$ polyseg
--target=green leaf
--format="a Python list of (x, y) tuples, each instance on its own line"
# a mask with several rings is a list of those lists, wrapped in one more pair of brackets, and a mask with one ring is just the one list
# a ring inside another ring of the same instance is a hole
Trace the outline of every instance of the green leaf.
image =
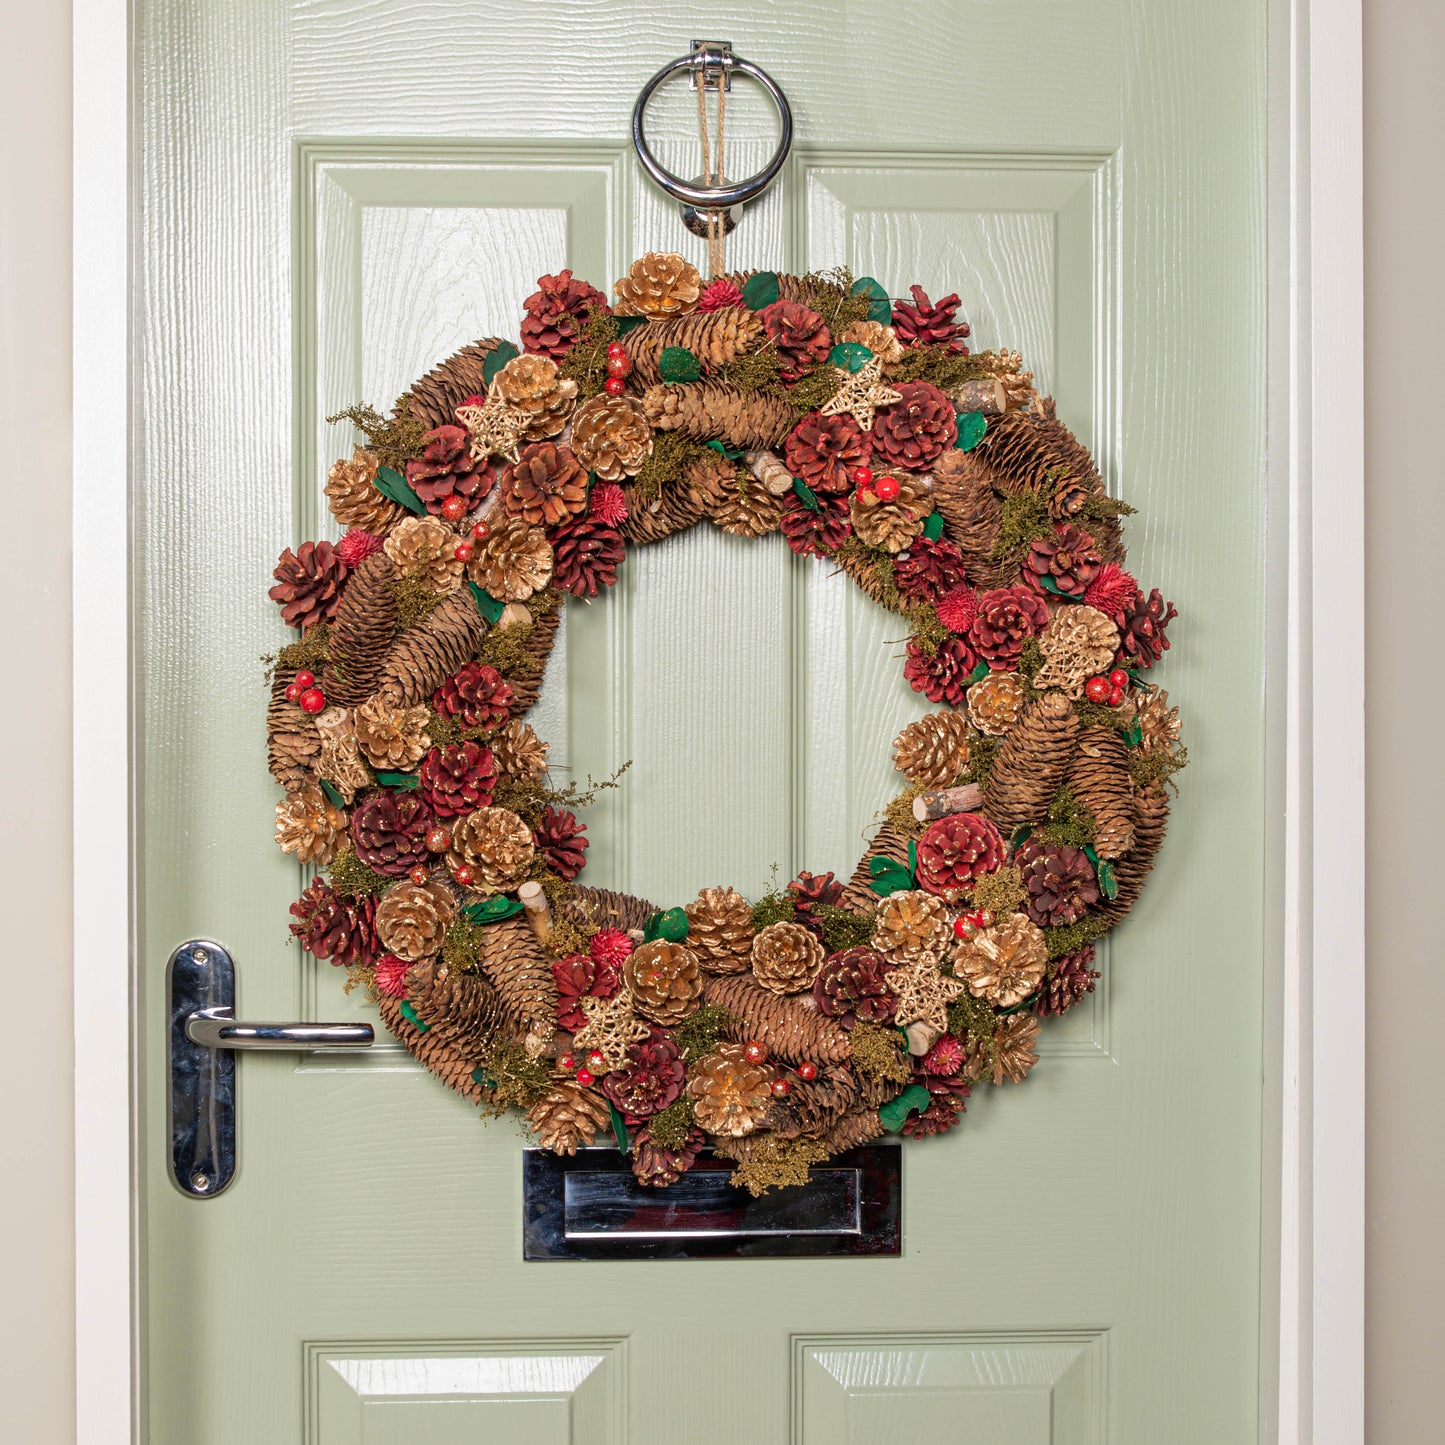
[(908, 1115), (916, 1111), (921, 1112), (927, 1108), (931, 1100), (929, 1090), (921, 1085), (911, 1085), (895, 1098), (878, 1109), (879, 1119), (887, 1133), (900, 1133)]
[(923, 530), (923, 536), (929, 540), (936, 541), (941, 537), (944, 529), (944, 518), (940, 512), (934, 511), (926, 519)]
[(658, 930), (662, 919), (662, 913), (658, 911), (650, 915), (644, 926), (644, 942), (656, 941), (659, 936)]
[(908, 870), (911, 875), (916, 875), (917, 869), (917, 843), (915, 839), (910, 839), (908, 846)]
[(399, 1011), (421, 1034), (429, 1031), (430, 1025), (421, 1019), (409, 1001), (402, 1001), (399, 1007)]
[(987, 420), (981, 412), (973, 411), (958, 416), (956, 446), (967, 453), (976, 447), (985, 435), (987, 428)]
[(870, 348), (860, 343), (852, 342), (844, 342), (833, 346), (828, 358), (830, 364), (856, 374), (872, 359), (873, 353)]
[(619, 337), (624, 335), (644, 324), (648, 318), (641, 315), (615, 316)]
[(677, 346), (669, 346), (662, 349), (659, 359), (659, 373), (663, 381), (669, 383), (685, 383), (697, 381), (701, 375), (701, 362), (688, 348)]
[(1112, 862), (1103, 861), (1096, 867), (1096, 874), (1101, 892), (1106, 900), (1112, 901), (1118, 897), (1119, 886)]
[(719, 439), (714, 439), (704, 443), (706, 447), (712, 449), (731, 460), (739, 460), (744, 458), (746, 454), (745, 449), (735, 449), (729, 447)]
[(658, 915), (656, 937), (671, 942), (680, 942), (688, 936), (690, 927), (685, 910), (681, 907), (674, 907)]
[(769, 271), (759, 271), (750, 277), (741, 290), (743, 304), (753, 311), (758, 311), (777, 301), (779, 296), (779, 282), (776, 273)]
[(388, 467), (379, 466), (374, 484), (380, 492), (394, 502), (419, 515), (424, 515), (427, 511), (425, 505), (410, 486), (403, 475)]
[(1038, 582), (1045, 590), (1057, 596), (1070, 597), (1071, 595), (1062, 590), (1052, 576), (1045, 574), (1041, 575), (1035, 574)]
[(460, 911), (469, 920), (476, 923), (487, 923), (496, 922), (514, 916), (523, 910), (523, 905), (518, 899), (504, 895), (498, 895), (489, 899), (464, 906)]
[(480, 614), (489, 626), (495, 626), (504, 611), (505, 604), (488, 593), (477, 584), (469, 580), (468, 585)]
[(496, 1087), (496, 1080), (491, 1077), (484, 1069), (478, 1068), (473, 1071), (471, 1076), (473, 1081), (485, 1088), (491, 1089)]
[(990, 669), (989, 664), (985, 661), (980, 661), (968, 676), (966, 683), (971, 686), (988, 676)]
[(335, 808), (344, 809), (346, 805), (342, 796), (334, 786), (324, 779), (320, 779), (320, 785), (325, 795)]
[(794, 478), (793, 489), (807, 509), (814, 512), (819, 512), (821, 508), (816, 494), (802, 480)]
[(417, 774), (394, 771), (378, 771), (376, 775), (377, 781), (386, 787), (404, 791), (415, 790), (419, 785), (419, 778)]
[(502, 341), (485, 359), (483, 365), (483, 380), (489, 386), (503, 367), (519, 354), (515, 345), (508, 341)]
[(892, 309), (888, 293), (876, 279), (864, 276), (857, 279), (851, 288), (851, 294), (867, 295), (870, 299), (868, 319), (884, 325), (890, 325), (892, 321)]
[(881, 896), (885, 897), (894, 892), (911, 890), (913, 886), (913, 878), (911, 872), (899, 864), (883, 855), (875, 855), (869, 859), (869, 870), (872, 877), (869, 887)]
[(630, 1151), (630, 1138), (624, 1120), (616, 1105), (609, 1102), (609, 1109), (612, 1131), (619, 1150), (625, 1154)]
[(1010, 852), (1016, 852), (1028, 840), (1032, 833), (1032, 828), (1028, 825), (1021, 825), (1012, 835), (1010, 841)]
[(1138, 747), (1142, 742), (1142, 725), (1136, 720), (1123, 734), (1123, 738), (1128, 747)]

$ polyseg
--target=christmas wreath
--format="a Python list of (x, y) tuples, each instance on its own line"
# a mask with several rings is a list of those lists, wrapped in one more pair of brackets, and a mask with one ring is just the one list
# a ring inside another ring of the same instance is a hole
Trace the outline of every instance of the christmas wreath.
[[(493, 1110), (521, 1108), (541, 1145), (564, 1154), (611, 1134), (645, 1185), (672, 1184), (709, 1144), (753, 1191), (806, 1179), (809, 1165), (892, 1131), (919, 1138), (954, 1128), (973, 1087), (1021, 1082), (1033, 1068), (1040, 1020), (1067, 1012), (1096, 985), (1095, 944), (1137, 901), (1166, 830), (1169, 778), (1184, 762), (1177, 711), (1145, 677), (1164, 654), (1175, 609), (1125, 571), (1119, 503), (1013, 352), (971, 354), (957, 296), (892, 300), (877, 282), (846, 273), (701, 275), (679, 255), (650, 253), (615, 284), (616, 304), (566, 271), (541, 278), (520, 325), (521, 349), (493, 338), (471, 344), (419, 380), (386, 416), (362, 406), (342, 414), (367, 440), (331, 468), (324, 491), (342, 535), (284, 551), (270, 593), (299, 637), (275, 659), (267, 728), (280, 848), (320, 873), (291, 908), (300, 946), (370, 991), (388, 1028), (453, 1090)], [(589, 795), (549, 783), (546, 744), (527, 722), (567, 597), (593, 599), (614, 585), (630, 546), (653, 543), (704, 519), (745, 538), (780, 532), (793, 552), (827, 561), (909, 625), (904, 677), (940, 709), (903, 728), (892, 754), (906, 781), (850, 880), (806, 872), (754, 902), (723, 885), (671, 907), (579, 883), (589, 839), (576, 811)]]

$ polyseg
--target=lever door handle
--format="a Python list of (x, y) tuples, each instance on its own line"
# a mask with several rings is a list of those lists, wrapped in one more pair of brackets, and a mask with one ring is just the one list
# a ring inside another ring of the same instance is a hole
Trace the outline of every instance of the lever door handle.
[(212, 1049), (278, 1050), (354, 1049), (370, 1047), (375, 1039), (373, 1025), (361, 1023), (254, 1023), (235, 1020), (228, 1008), (203, 1008), (188, 1014), (185, 1025), (186, 1037), (193, 1043)]

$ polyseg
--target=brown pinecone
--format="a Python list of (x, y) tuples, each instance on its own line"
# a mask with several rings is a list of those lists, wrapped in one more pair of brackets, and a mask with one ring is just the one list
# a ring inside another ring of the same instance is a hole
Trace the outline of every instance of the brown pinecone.
[(897, 388), (902, 400), (878, 411), (871, 433), (873, 451), (887, 465), (909, 472), (925, 472), (939, 455), (954, 444), (957, 436), (957, 421), (952, 402), (937, 388), (926, 381), (902, 382)]
[(546, 806), (533, 836), (535, 846), (552, 872), (569, 882), (583, 869), (588, 843), (585, 826), (569, 810)]
[(893, 741), (893, 756), (896, 767), (911, 783), (928, 788), (946, 787), (954, 783), (967, 765), (969, 757), (969, 727), (967, 717), (952, 709), (929, 714), (905, 727)]
[(797, 414), (785, 398), (759, 393), (744, 394), (728, 386), (709, 382), (650, 387), (641, 398), (647, 422), (659, 430), (673, 432), (695, 441), (719, 440), (730, 447), (750, 449), (775, 447), (792, 427)]
[(496, 669), (487, 664), (469, 661), (435, 690), (431, 700), (433, 708), (441, 716), (457, 720), (464, 728), (496, 728), (507, 720), (512, 703), (512, 689)]
[(569, 353), (577, 340), (579, 324), (586, 321), (589, 310), (605, 315), (609, 308), (602, 293), (587, 283), (574, 280), (570, 269), (565, 269), (554, 275), (545, 275), (538, 279), (538, 290), (525, 300), (520, 333), (524, 352), (540, 354), (559, 361)]
[(754, 938), (751, 951), (751, 963), (754, 980), (763, 987), (777, 994), (794, 994), (809, 990), (823, 962), (824, 952), (820, 943), (809, 929), (796, 922), (778, 922), (761, 929)]
[(529, 526), (521, 518), (507, 517), (494, 524), (488, 536), (475, 551), (467, 567), (469, 577), (495, 599), (502, 601), (524, 601), (546, 586), (552, 575), (553, 565), (552, 549), (543, 530)]
[(600, 393), (581, 404), (573, 418), (571, 445), (580, 464), (606, 482), (636, 475), (652, 450), (653, 440), (652, 427), (641, 403), (633, 397)]
[(347, 821), (345, 812), (335, 807), (318, 786), (310, 785), (289, 795), (276, 805), (276, 840), (283, 853), (294, 853), (300, 863), (322, 867), (331, 861), (339, 844), (346, 837)]
[(785, 381), (792, 381), (826, 361), (833, 344), (827, 325), (817, 313), (795, 301), (779, 299), (761, 310), (758, 315), (780, 361), (780, 374)]
[(1060, 693), (1044, 693), (1025, 706), (1018, 721), (999, 747), (985, 787), (984, 813), (995, 822), (1003, 834), (1010, 837), (1019, 827), (1037, 825), (1045, 816), (1067, 774), (1079, 738), (1080, 724), (1070, 701)]
[(648, 252), (633, 263), (626, 276), (616, 282), (614, 288), (618, 301), (614, 312), (620, 316), (641, 315), (656, 319), (670, 318), (695, 310), (702, 290), (701, 276), (694, 266), (677, 253)]
[(457, 590), (431, 609), (421, 621), (397, 634), (385, 658), (377, 693), (394, 707), (408, 707), (428, 700), (436, 689), (475, 654), (483, 634), (483, 625), (470, 591)]
[(909, 817), (909, 825), (906, 830), (891, 819), (884, 822), (875, 833), (860, 859), (845, 889), (842, 905), (862, 914), (873, 914), (880, 899), (871, 886), (874, 877), (870, 871), (870, 861), (874, 856), (882, 857), (910, 869), (909, 843), (916, 839), (919, 829)]
[(947, 450), (935, 461), (932, 473), (934, 506), (945, 520), (945, 535), (960, 549), (969, 581), (985, 589), (999, 585), (998, 565), (993, 558), (993, 551), (1002, 523), (1002, 505), (990, 481), (989, 468), (978, 457), (976, 451), (965, 452), (955, 447)]
[(1161, 785), (1139, 793), (1135, 799), (1135, 839), (1133, 848), (1114, 865), (1119, 890), (1115, 899), (1101, 905), (1097, 912), (1109, 919), (1112, 926), (1126, 916), (1137, 900), (1152, 869), (1167, 828), (1169, 806), (1167, 794)]
[(828, 417), (814, 411), (797, 423), (787, 435), (783, 454), (787, 470), (819, 496), (846, 494), (853, 486), (853, 471), (868, 460), (869, 442), (852, 416), (844, 414)]
[(705, 972), (719, 975), (745, 972), (750, 967), (749, 958), (754, 934), (750, 905), (742, 895), (730, 887), (703, 888), (697, 897), (685, 910), (689, 923), (688, 946)]
[(1102, 569), (1103, 561), (1091, 535), (1070, 524), (1056, 524), (1052, 535), (1033, 539), (1023, 565), (1023, 578), (1037, 591), (1046, 595), (1050, 592), (1066, 597), (1081, 598)]
[(636, 1012), (646, 1019), (666, 1027), (680, 1023), (697, 1008), (703, 989), (703, 980), (697, 959), (686, 947), (662, 939), (639, 946), (623, 965), (623, 979), (633, 996)]
[(921, 889), (892, 894), (881, 902), (875, 915), (872, 946), (894, 968), (927, 959), (940, 960), (952, 940), (951, 923), (947, 907), (940, 899)]
[(892, 326), (900, 341), (906, 345), (944, 347), (949, 353), (966, 355), (968, 351), (965, 341), (971, 332), (968, 323), (956, 321), (955, 317), (960, 301), (958, 294), (951, 294), (934, 304), (920, 285), (910, 287), (913, 303), (897, 302), (892, 309)]
[(1133, 796), (1127, 746), (1116, 730), (1090, 727), (1083, 735), (1070, 773), (1069, 784), (1077, 801), (1093, 818), (1095, 830), (1094, 847), (1102, 859), (1119, 859), (1134, 846), (1135, 825)]
[(519, 720), (513, 720), (491, 739), (491, 746), (498, 766), (502, 773), (514, 780), (521, 782), (536, 781), (546, 773), (549, 744), (539, 738), (531, 725)]
[(366, 558), (350, 577), (341, 598), (329, 634), (329, 658), (321, 673), (323, 690), (329, 702), (353, 707), (366, 699), (379, 683), (396, 628), (396, 605), (391, 585), (396, 575), (394, 565), (383, 552)]
[(509, 515), (521, 518), (531, 526), (553, 527), (585, 510), (587, 503), (587, 475), (570, 449), (550, 442), (538, 442), (523, 448), (517, 461), (503, 469), (501, 480), (503, 506)]
[(687, 1097), (693, 1101), (695, 1122), (707, 1133), (736, 1138), (750, 1133), (761, 1125), (769, 1105), (772, 1072), (766, 1065), (749, 1062), (742, 1045), (725, 1044), (695, 1065), (687, 1084)]
[(400, 577), (415, 577), (424, 582), (434, 593), (445, 596), (460, 587), (464, 564), (455, 554), (458, 543), (458, 534), (438, 517), (408, 517), (398, 523), (385, 539), (384, 550)]
[(398, 399), (393, 413), (397, 416), (410, 416), (428, 429), (456, 423), (455, 410), (470, 396), (487, 393), (488, 385), (484, 371), (489, 356), (501, 343), (498, 338), (484, 338), (466, 346), (431, 370)]
[(303, 630), (318, 622), (329, 622), (336, 612), (342, 588), (347, 576), (347, 568), (330, 542), (305, 541), (295, 553), (289, 547), (283, 552), (273, 573), (277, 583), (268, 592), (269, 597), (281, 605), (283, 619), (287, 624)]
[(394, 708), (378, 695), (358, 707), (353, 716), (353, 727), (358, 746), (369, 765), (378, 770), (408, 772), (420, 761), (430, 746), (430, 738), (427, 732), (428, 710), (423, 706), (400, 709)]
[(1037, 838), (1030, 838), (1015, 855), (1013, 864), (1020, 869), (1027, 894), (1025, 905), (1030, 919), (1041, 927), (1057, 927), (1076, 923), (1086, 910), (1098, 902), (1100, 895), (1093, 866), (1082, 849), (1045, 843)]
[(919, 538), (895, 564), (895, 580), (901, 592), (910, 600), (936, 606), (939, 601), (966, 583), (962, 555), (954, 544), (944, 539), (934, 540)]
[(407, 1001), (427, 1029), (421, 1030), (400, 1012), (401, 1001), (384, 995), (377, 1001), (387, 1026), (422, 1063), (449, 1086), (473, 1102), (481, 1102), (485, 1091), (475, 1076), (479, 1062), (487, 1054), (504, 1025), (499, 1002), (492, 987), (482, 978), (454, 971), (440, 959), (428, 959), (410, 968), (407, 973)]
[(559, 1155), (575, 1155), (579, 1146), (592, 1145), (599, 1131), (608, 1127), (610, 1117), (607, 1099), (600, 1091), (588, 1089), (569, 1079), (556, 1081), (545, 1095), (527, 1110), (528, 1121), (536, 1134), (539, 1145)]
[(682, 1145), (675, 1149), (666, 1148), (653, 1140), (647, 1127), (643, 1126), (633, 1138), (632, 1169), (639, 1183), (645, 1186), (663, 1188), (672, 1184), (692, 1167), (705, 1141), (704, 1133), (694, 1128), (689, 1131)]
[(819, 1136), (819, 1144), (828, 1149), (831, 1157), (862, 1146), (878, 1138), (885, 1132), (876, 1107), (870, 1107), (846, 1115), (827, 1131)]
[(348, 804), (353, 800), (357, 792), (371, 785), (371, 774), (362, 759), (356, 742), (351, 709), (330, 705), (315, 717), (315, 728), (320, 740), (320, 754), (315, 765), (316, 776), (331, 784)]
[(729, 1036), (739, 1041), (758, 1040), (776, 1057), (793, 1065), (810, 1060), (820, 1064), (845, 1062), (852, 1054), (847, 1033), (833, 1021), (819, 1013), (811, 998), (778, 995), (758, 984), (749, 974), (708, 979), (705, 990), (705, 1002), (723, 1007), (730, 1017)]
[(530, 631), (521, 646), (526, 659), (521, 671), (513, 678), (513, 713), (524, 713), (535, 705), (544, 684), (547, 664), (561, 624), (562, 614), (560, 607), (549, 604), (534, 617)]
[(397, 957), (410, 962), (434, 955), (440, 951), (446, 930), (455, 914), (456, 904), (454, 895), (442, 879), (434, 879), (422, 886), (405, 880), (392, 885), (382, 896), (376, 911), (376, 927), (379, 940), (386, 949)]
[(900, 485), (899, 495), (892, 501), (883, 501), (874, 489), (858, 490), (851, 499), (850, 516), (854, 532), (868, 545), (883, 548), (891, 553), (901, 552), (921, 535), (927, 517), (933, 510), (926, 483), (921, 478), (903, 475), (896, 478)]
[(1083, 697), (1088, 678), (1111, 670), (1119, 638), (1119, 629), (1112, 620), (1093, 607), (1078, 604), (1058, 607), (1038, 639), (1045, 662), (1032, 680), (1039, 691), (1057, 687), (1074, 700)]
[(620, 340), (634, 366), (628, 383), (647, 387), (661, 382), (660, 361), (663, 350), (672, 347), (687, 349), (704, 367), (714, 368), (726, 365), (752, 348), (762, 334), (762, 324), (757, 314), (743, 307), (726, 307), (707, 312), (697, 312), (667, 320), (649, 322), (630, 331)]
[(418, 790), (436, 817), (444, 820), (490, 806), (498, 775), (491, 749), (470, 739), (459, 743), (431, 749), (420, 765)]
[(1085, 994), (1094, 992), (1096, 980), (1102, 975), (1091, 967), (1096, 957), (1096, 948), (1091, 943), (1083, 948), (1059, 958), (1051, 965), (1047, 979), (1032, 1003), (1031, 1010), (1038, 1017), (1062, 1015), (1082, 999)]
[(589, 599), (597, 596), (600, 590), (616, 585), (618, 569), (625, 557), (625, 547), (621, 534), (613, 528), (584, 515), (559, 526), (550, 536), (554, 555), (554, 579), (557, 586), (571, 595)]
[(626, 932), (644, 930), (648, 922), (659, 910), (653, 902), (610, 890), (574, 884), (567, 888), (559, 911), (563, 919), (585, 929), (611, 928)]
[(727, 463), (718, 453), (708, 450), (684, 465), (680, 484), (673, 481), (664, 484), (658, 495), (651, 495), (630, 484), (623, 488), (628, 513), (620, 525), (624, 538), (631, 543), (645, 543), (657, 540), (688, 528), (709, 512), (721, 496), (722, 486), (719, 480)]
[(472, 453), (470, 433), (461, 425), (448, 424), (432, 428), (424, 436), (421, 456), (408, 461), (406, 467), (407, 482), (432, 515), (442, 516), (444, 503), (453, 495), (460, 497), (469, 511), (489, 493), (495, 481), (495, 472), (490, 466), (479, 463)]
[(494, 893), (510, 891), (526, 878), (534, 857), (535, 849), (531, 831), (518, 815), (506, 808), (491, 806), (457, 817), (451, 822), (452, 844), (446, 859), (453, 870), (462, 865), (468, 865), (473, 871), (471, 887), (481, 892)]
[(419, 864), (430, 864), (432, 860), (425, 842), (426, 833), (435, 821), (423, 800), (412, 793), (396, 793), (383, 791), (372, 795), (357, 807), (351, 818), (351, 833), (357, 858), (374, 870), (391, 877), (402, 877)]
[(806, 1135), (814, 1136), (823, 1133), (860, 1104), (861, 1092), (857, 1076), (846, 1065), (823, 1066), (813, 1080), (791, 1079), (789, 1092), (785, 1098), (772, 1100), (764, 1119), (764, 1126), (786, 1140)]
[(988, 1074), (995, 1085), (1023, 1082), (1037, 1061), (1036, 1048), (1039, 1030), (1038, 1019), (1027, 1013), (1017, 1013), (1000, 1018), (990, 1046), (991, 1066)]
[(294, 674), (279, 671), (274, 679), (267, 714), (267, 739), (268, 767), (278, 783), (289, 793), (312, 784), (312, 773), (320, 762), (321, 738), (314, 719), (293, 702), (286, 700), (284, 692)]
[(1014, 913), (970, 938), (957, 940), (952, 951), (951, 960), (955, 973), (966, 981), (971, 995), (985, 1000), (997, 1008), (1010, 1008), (1028, 998), (1043, 980), (1048, 962), (1047, 944), (1040, 928), (1022, 914)]
[(379, 460), (373, 453), (358, 447), (350, 459), (338, 459), (330, 468), (324, 490), (332, 515), (344, 527), (359, 527), (372, 534), (383, 536), (404, 514), (404, 510), (378, 490), (374, 484), (378, 472)]
[(575, 380), (561, 377), (556, 364), (550, 357), (534, 354), (523, 354), (510, 359), (498, 373), (494, 382), (496, 393), (506, 405), (529, 417), (524, 439), (534, 442), (557, 436), (562, 432), (576, 404), (578, 385)]
[(1039, 634), (1049, 621), (1048, 609), (1043, 599), (1024, 585), (985, 590), (978, 598), (978, 613), (969, 631), (969, 641), (980, 656), (998, 670), (1013, 670), (1017, 665), (1024, 641)]
[(870, 320), (853, 323), (844, 329), (836, 338), (838, 342), (860, 344), (866, 347), (883, 362), (885, 369), (903, 358), (904, 348), (895, 330), (890, 326)]
[(859, 946), (829, 955), (813, 983), (813, 999), (820, 1012), (831, 1018), (838, 1018), (849, 1028), (858, 1020), (880, 1023), (890, 1020), (896, 1010), (897, 996), (887, 987), (885, 975), (893, 965), (871, 948)]
[(483, 930), (479, 961), (481, 968), (494, 987), (506, 1016), (520, 1032), (542, 1032), (549, 1038), (554, 1027), (558, 1005), (558, 991), (550, 962), (532, 929), (521, 914), (490, 924)]
[[(782, 496), (773, 494), (765, 484), (749, 472), (738, 468), (736, 463), (728, 462), (726, 467), (717, 468), (722, 485), (721, 498), (712, 506), (711, 515), (714, 523), (730, 534), (751, 538), (759, 537), (778, 530), (784, 511)], [(730, 468), (731, 476), (724, 475)]]

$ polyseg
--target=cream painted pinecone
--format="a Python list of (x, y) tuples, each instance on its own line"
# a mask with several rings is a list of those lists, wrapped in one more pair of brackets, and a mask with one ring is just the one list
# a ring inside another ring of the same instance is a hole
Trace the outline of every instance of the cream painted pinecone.
[(392, 562), (399, 576), (419, 576), (437, 595), (447, 595), (460, 586), (464, 565), (455, 555), (458, 542), (458, 534), (437, 517), (407, 517), (398, 523), (387, 536), (384, 546), (385, 554)]
[(579, 1146), (590, 1145), (609, 1120), (608, 1099), (599, 1089), (585, 1088), (569, 1078), (554, 1082), (547, 1093), (528, 1108), (527, 1117), (541, 1146), (559, 1155), (575, 1155)]
[(1034, 677), (1034, 686), (1040, 690), (1057, 688), (1073, 699), (1082, 698), (1088, 678), (1109, 671), (1119, 644), (1119, 629), (1112, 619), (1096, 609), (1082, 604), (1062, 605), (1054, 612), (1038, 641), (1045, 662)]
[(557, 436), (563, 431), (576, 403), (578, 388), (577, 381), (561, 377), (557, 365), (550, 357), (531, 353), (512, 357), (495, 377), (496, 392), (508, 406), (527, 415), (529, 420), (523, 439), (530, 441), (539, 441)]
[(367, 700), (353, 713), (353, 724), (357, 745), (369, 764), (377, 770), (409, 772), (418, 764), (432, 744), (427, 729), (429, 710), (423, 705), (402, 709), (391, 706), (378, 694)]
[(810, 989), (822, 966), (825, 954), (821, 944), (811, 931), (799, 923), (777, 922), (764, 928), (756, 934), (751, 947), (751, 962), (753, 977), (759, 985), (777, 994), (794, 994)]
[(685, 908), (689, 924), (688, 945), (705, 971), (715, 975), (737, 973), (747, 971), (754, 932), (750, 906), (745, 898), (733, 888), (725, 887), (703, 888), (695, 901)]
[(464, 864), (471, 868), (473, 875), (471, 887), (486, 894), (509, 891), (525, 880), (534, 859), (535, 849), (532, 831), (517, 814), (503, 807), (491, 806), (454, 818), (451, 825), (452, 845), (446, 860), (453, 870)]
[(867, 545), (881, 548), (895, 554), (904, 550), (921, 535), (926, 519), (933, 509), (926, 481), (919, 477), (907, 474), (889, 474), (895, 476), (900, 488), (897, 498), (891, 501), (883, 501), (873, 489), (858, 489), (850, 502), (850, 517), (854, 532)]
[(443, 880), (435, 878), (423, 885), (401, 880), (387, 889), (376, 908), (375, 925), (379, 940), (387, 951), (404, 961), (413, 962), (434, 956), (441, 949), (446, 931), (456, 913), (456, 899)]
[(962, 712), (947, 710), (929, 714), (905, 727), (892, 743), (895, 765), (911, 783), (928, 788), (947, 787), (954, 783), (967, 765), (969, 757), (969, 722)]
[(499, 769), (509, 777), (522, 782), (536, 781), (546, 774), (549, 744), (538, 736), (530, 724), (520, 720), (513, 720), (491, 739), (490, 746)]
[(601, 393), (585, 401), (574, 414), (571, 438), (572, 449), (580, 464), (603, 480), (616, 482), (637, 474), (651, 452), (653, 444), (653, 429), (640, 402), (631, 396)]
[(885, 367), (902, 359), (905, 350), (892, 327), (875, 321), (866, 320), (851, 324), (835, 337), (837, 341), (864, 345), (877, 357), (883, 361)]
[(624, 982), (632, 996), (635, 1013), (665, 1028), (680, 1023), (696, 1009), (701, 998), (704, 982), (697, 959), (687, 947), (663, 939), (638, 946), (622, 965)]
[(894, 966), (912, 964), (925, 959), (941, 959), (952, 936), (948, 910), (941, 899), (921, 890), (897, 892), (883, 900), (875, 914), (872, 942), (874, 949)]
[(709, 1134), (737, 1138), (750, 1133), (762, 1124), (770, 1103), (772, 1074), (766, 1065), (749, 1061), (741, 1044), (724, 1044), (694, 1067), (686, 1089), (687, 1097), (693, 1102), (695, 1123)]
[(656, 320), (692, 312), (696, 307), (702, 290), (702, 280), (697, 268), (676, 253), (649, 252), (633, 263), (627, 275), (616, 282), (614, 288), (618, 300), (614, 311), (618, 315), (643, 315)]
[(1047, 943), (1041, 930), (1022, 913), (1014, 913), (971, 937), (959, 940), (953, 947), (951, 960), (955, 973), (966, 982), (971, 994), (997, 1007), (1006, 1009), (1022, 1002), (1035, 992), (1045, 975), (1048, 959)]
[(330, 802), (320, 787), (311, 785), (289, 795), (276, 805), (276, 840), (283, 853), (294, 853), (300, 863), (323, 867), (332, 860), (338, 845), (346, 837), (347, 815)]
[(350, 459), (340, 459), (331, 466), (324, 489), (332, 515), (344, 527), (356, 526), (376, 535), (385, 535), (405, 513), (403, 509), (380, 492), (374, 484), (378, 473), (378, 457), (365, 449), (357, 448)]
[(969, 720), (979, 732), (992, 736), (1003, 736), (1014, 726), (1024, 705), (1025, 693), (1022, 681), (1015, 672), (994, 672), (968, 688), (967, 703)]
[(489, 534), (466, 565), (470, 578), (494, 598), (505, 602), (524, 601), (546, 586), (553, 573), (553, 551), (543, 529), (530, 527), (523, 519), (512, 517), (495, 521)]

